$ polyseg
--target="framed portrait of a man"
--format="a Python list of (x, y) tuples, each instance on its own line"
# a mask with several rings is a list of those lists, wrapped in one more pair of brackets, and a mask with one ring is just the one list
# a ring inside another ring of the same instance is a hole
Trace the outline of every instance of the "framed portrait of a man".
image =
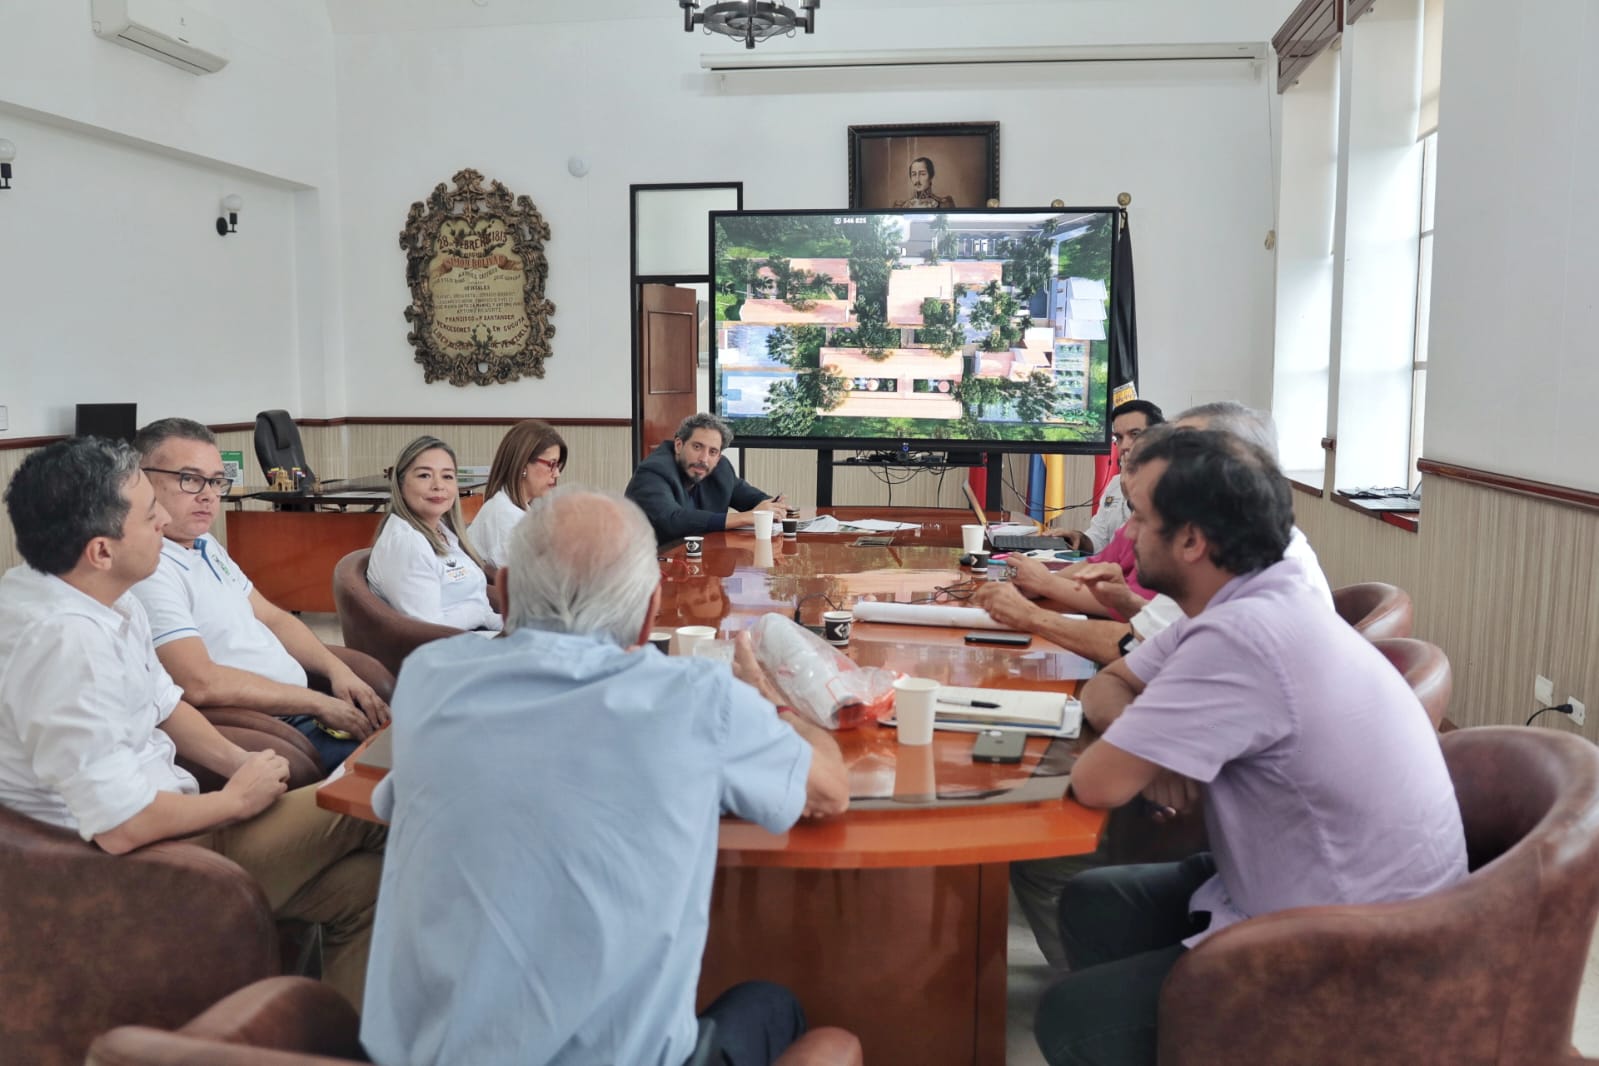
[(999, 198), (999, 122), (926, 125), (849, 126), (849, 207), (863, 209), (978, 209)]

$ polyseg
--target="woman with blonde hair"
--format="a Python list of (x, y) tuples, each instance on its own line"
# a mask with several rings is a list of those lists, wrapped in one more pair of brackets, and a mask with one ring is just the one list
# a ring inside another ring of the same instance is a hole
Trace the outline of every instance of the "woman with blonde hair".
[(485, 490), (486, 500), (468, 530), (468, 539), (484, 561), (492, 567), (504, 567), (510, 534), (530, 504), (556, 486), (567, 462), (568, 450), (565, 441), (553, 427), (541, 420), (529, 419), (516, 424), (505, 434), (496, 451)]
[(374, 592), (400, 612), (421, 620), (468, 630), (501, 630), (503, 621), (490, 605), (483, 561), (461, 534), (465, 527), (459, 503), (456, 455), (447, 443), (425, 435), (410, 442), (399, 454), (390, 476), (391, 492), (389, 507), (372, 547), (368, 569), (368, 582)]

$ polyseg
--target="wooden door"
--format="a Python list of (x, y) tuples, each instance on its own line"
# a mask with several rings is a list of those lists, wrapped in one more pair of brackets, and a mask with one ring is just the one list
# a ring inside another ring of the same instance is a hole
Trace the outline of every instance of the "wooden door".
[(641, 285), (640, 346), (636, 379), (640, 384), (641, 404), (640, 458), (649, 454), (660, 442), (671, 437), (683, 419), (697, 411), (696, 393), (698, 340), (697, 295), (694, 289), (658, 284)]

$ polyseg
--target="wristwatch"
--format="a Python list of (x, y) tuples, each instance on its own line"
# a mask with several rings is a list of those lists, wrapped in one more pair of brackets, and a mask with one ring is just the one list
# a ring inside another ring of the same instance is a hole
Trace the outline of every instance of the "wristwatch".
[(1120, 654), (1124, 657), (1142, 642), (1135, 633), (1130, 630), (1118, 642), (1118, 647)]

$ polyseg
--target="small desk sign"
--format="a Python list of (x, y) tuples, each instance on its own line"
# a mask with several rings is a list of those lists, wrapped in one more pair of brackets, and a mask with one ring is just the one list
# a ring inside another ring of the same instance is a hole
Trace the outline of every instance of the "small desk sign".
[(221, 451), (223, 470), (223, 476), (232, 479), (233, 483), (229, 493), (239, 491), (242, 484), (244, 455), (242, 451)]

